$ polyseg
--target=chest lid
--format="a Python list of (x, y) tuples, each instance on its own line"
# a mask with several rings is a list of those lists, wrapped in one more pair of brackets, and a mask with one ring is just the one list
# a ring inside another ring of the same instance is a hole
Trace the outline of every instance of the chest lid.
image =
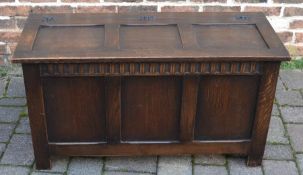
[(95, 62), (100, 61), (104, 62), (111, 61), (121, 62), (130, 61), (147, 61), (160, 61), (164, 62), (175, 61), (253, 61), (278, 61), (289, 60), (290, 56), (282, 43), (262, 13), (145, 13), (143, 14), (35, 14), (30, 15), (23, 31), (12, 61), (18, 63), (66, 62)]

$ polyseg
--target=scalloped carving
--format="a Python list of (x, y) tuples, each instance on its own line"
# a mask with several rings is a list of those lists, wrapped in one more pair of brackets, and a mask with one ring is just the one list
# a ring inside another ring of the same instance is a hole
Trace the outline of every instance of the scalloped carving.
[(40, 64), (40, 75), (43, 76), (103, 76), (107, 75), (111, 76), (118, 75), (122, 76), (137, 75), (176, 75), (199, 74), (237, 74), (241, 75), (258, 74), (262, 74), (262, 64), (258, 62), (212, 62), (208, 63), (202, 62), (204, 63), (100, 63), (78, 64)]

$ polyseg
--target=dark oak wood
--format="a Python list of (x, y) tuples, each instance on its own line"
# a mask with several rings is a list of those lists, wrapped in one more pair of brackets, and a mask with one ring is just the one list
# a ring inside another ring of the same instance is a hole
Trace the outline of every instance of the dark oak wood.
[(105, 85), (104, 78), (96, 77), (84, 78), (86, 77), (76, 78), (56, 78), (53, 77), (49, 78), (42, 78), (45, 101), (45, 106), (46, 120), (48, 132), (48, 140), (52, 142), (71, 142), (80, 141), (84, 142), (97, 141), (106, 141), (106, 132), (105, 128), (106, 124), (105, 109)]
[(44, 105), (43, 88), (41, 80), (39, 76), (39, 68), (37, 65), (29, 64), (23, 64), (22, 66), (26, 93), (27, 99), (28, 113), (30, 117), (30, 125), (32, 133), (32, 139), (36, 164), (37, 169), (50, 169), (50, 158), (48, 140), (48, 134), (46, 129), (46, 125), (45, 112)]
[(255, 106), (257, 99), (257, 95), (259, 80), (259, 76), (210, 76), (208, 77), (201, 77), (200, 82), (198, 100), (197, 117), (196, 115), (195, 138), (197, 140), (224, 140), (245, 139), (249, 139), (251, 135), (252, 123), (253, 123)]
[(31, 14), (20, 39), (20, 43), (17, 47), (12, 62), (25, 63), (25, 62), (36, 63), (59, 62), (122, 62), (128, 61), (133, 62), (149, 61), (156, 62), (160, 61), (164, 62), (179, 61), (183, 62), (202, 61), (248, 61), (246, 59), (258, 61), (281, 61), (290, 59), (287, 51), (262, 13), (144, 13), (140, 14), (48, 14), (47, 16), (42, 14)]
[(105, 96), (106, 102), (106, 122), (107, 138), (107, 142), (112, 143), (119, 143), (121, 139), (121, 77), (110, 77), (107, 79), (106, 94), (106, 98)]
[(262, 161), (279, 68), (281, 61), (290, 59), (288, 53), (263, 14), (259, 13), (145, 13), (136, 14), (31, 14), (23, 32), (12, 62), (22, 63), (23, 67), (36, 163), (38, 169), (50, 168), (50, 155), (87, 156), (169, 155), (182, 154), (240, 154), (248, 156), (247, 165), (252, 166), (260, 165)]
[(50, 144), (50, 151), (52, 154), (70, 156), (70, 155), (79, 156), (85, 156), (89, 155), (94, 156), (98, 155), (113, 156), (111, 155), (120, 156), (129, 156), (164, 155), (169, 155), (192, 154), (207, 154), (211, 153), (216, 154), (242, 154), (244, 155), (248, 153), (250, 148), (250, 141), (245, 141), (223, 142), (215, 142), (195, 143), (181, 143), (159, 144), (116, 144), (112, 145), (100, 144), (86, 144), (88, 145), (80, 144)]
[(181, 99), (179, 95), (181, 94), (181, 79), (178, 77), (129, 77), (124, 79), (122, 87), (122, 114), (121, 118), (122, 122), (121, 131), (123, 141), (175, 141), (179, 139), (179, 124)]
[(105, 31), (104, 33), (105, 37), (104, 41), (105, 43), (105, 47), (109, 49), (118, 49), (120, 46), (119, 34), (120, 28), (119, 30), (120, 26), (119, 24), (111, 24), (109, 25), (105, 25)]
[(183, 80), (182, 93), (182, 100), (180, 124), (180, 140), (183, 142), (191, 142), (193, 139), (194, 135), (194, 131), (195, 119), (197, 109), (197, 102), (199, 82), (199, 77), (197, 76), (184, 76)]
[(163, 76), (172, 75), (176, 76), (189, 75), (209, 75), (213, 74), (218, 75), (262, 75), (262, 62), (252, 62), (205, 62), (183, 63), (174, 62), (164, 63), (160, 62), (146, 63), (145, 62), (141, 63), (93, 63), (80, 64), (82, 63), (74, 64), (67, 63), (55, 64), (40, 64), (40, 73), (42, 77), (56, 77), (91, 76)]
[(257, 166), (261, 165), (266, 143), (266, 137), (268, 132), (272, 109), (274, 99), (275, 95), (276, 86), (278, 78), (280, 63), (276, 62), (264, 63), (264, 73), (261, 78), (258, 95), (258, 100), (256, 110), (255, 119), (253, 127), (254, 127), (252, 134), (252, 141), (250, 153), (248, 154), (247, 165), (252, 166)]

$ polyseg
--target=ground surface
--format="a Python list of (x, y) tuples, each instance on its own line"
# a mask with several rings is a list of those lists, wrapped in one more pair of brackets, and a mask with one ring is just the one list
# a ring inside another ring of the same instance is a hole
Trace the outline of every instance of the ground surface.
[(151, 174), (166, 175), (239, 175), (303, 175), (303, 71), (281, 71), (278, 84), (275, 103), (272, 116), (266, 149), (262, 166), (253, 168), (246, 167), (244, 163), (245, 158), (220, 156), (218, 155), (210, 156), (200, 155), (168, 157), (163, 156), (153, 157), (137, 157), (79, 158), (56, 157), (52, 158), (53, 162), (53, 167), (51, 171), (39, 171), (35, 169), (35, 161), (33, 155), (29, 125), (27, 114), (25, 95), (22, 75), (15, 71), (4, 78), (0, 79), (0, 92), (1, 96), (0, 103), (0, 175), (52, 175), (57, 174), (80, 175), (92, 175), (96, 174), (113, 175), (147, 175)]

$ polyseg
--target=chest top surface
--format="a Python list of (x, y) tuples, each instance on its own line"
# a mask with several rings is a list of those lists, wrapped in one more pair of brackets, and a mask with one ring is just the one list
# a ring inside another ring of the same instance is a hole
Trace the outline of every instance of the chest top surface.
[(143, 13), (136, 14), (31, 14), (28, 19), (23, 31), (13, 58), (11, 62), (22, 63), (73, 62), (95, 62), (99, 61), (106, 62), (123, 62), (127, 61), (142, 62), (163, 61), (161, 62), (180, 61), (280, 61), (289, 60), (290, 56), (282, 43), (270, 25), (265, 16), (261, 13)]

